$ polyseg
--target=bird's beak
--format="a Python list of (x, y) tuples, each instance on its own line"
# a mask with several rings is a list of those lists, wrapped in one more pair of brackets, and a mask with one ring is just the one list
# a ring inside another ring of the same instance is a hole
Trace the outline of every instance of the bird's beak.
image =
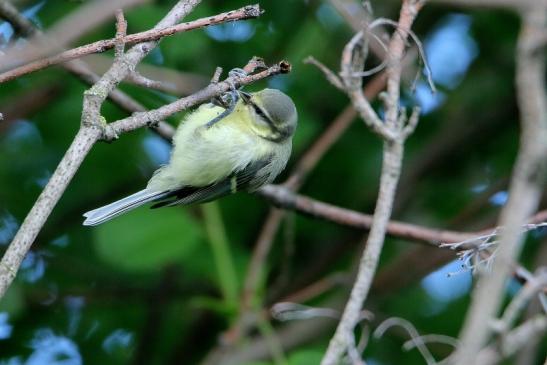
[(251, 98), (251, 94), (242, 91), (238, 91), (240, 97), (245, 104), (248, 104)]

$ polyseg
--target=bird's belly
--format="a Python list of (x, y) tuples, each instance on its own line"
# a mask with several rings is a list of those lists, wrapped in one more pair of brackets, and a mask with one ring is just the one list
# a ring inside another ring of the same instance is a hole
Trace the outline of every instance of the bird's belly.
[(221, 122), (210, 128), (216, 128), (215, 131), (208, 130), (201, 126), (178, 136), (172, 155), (170, 163), (159, 171), (150, 182), (150, 187), (155, 185), (162, 189), (170, 189), (177, 186), (207, 186), (228, 176), (233, 172), (242, 169), (255, 159), (263, 155), (266, 147), (254, 135), (247, 133), (236, 126)]

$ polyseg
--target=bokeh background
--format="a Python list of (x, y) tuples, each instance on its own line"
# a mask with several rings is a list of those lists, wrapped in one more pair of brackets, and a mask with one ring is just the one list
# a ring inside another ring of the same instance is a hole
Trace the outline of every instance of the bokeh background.
[[(198, 364), (214, 349), (237, 316), (240, 291), (254, 244), (270, 205), (255, 195), (237, 194), (212, 205), (150, 210), (142, 208), (99, 227), (81, 227), (81, 213), (141, 189), (156, 168), (167, 161), (171, 146), (152, 132), (144, 129), (123, 136), (112, 144), (100, 143), (93, 148), (34, 244), (6, 297), (0, 303), (0, 365), (152, 364)], [(432, 3), (421, 11), (414, 28), (424, 45), (438, 91), (433, 95), (424, 81), (419, 81), (413, 93), (410, 88), (417, 65), (411, 66), (403, 83), (405, 104), (423, 106), (421, 123), (409, 141), (393, 218), (427, 226), (472, 231), (494, 225), (501, 206), (505, 203), (507, 185), (518, 144), (518, 116), (514, 86), (514, 49), (519, 27), (518, 17), (509, 11), (450, 7)], [(272, 64), (286, 58), (293, 64), (293, 72), (248, 86), (248, 91), (269, 87), (279, 88), (294, 98), (300, 117), (288, 170), (348, 104), (348, 98), (330, 85), (314, 67), (301, 62), (310, 54), (337, 71), (341, 51), (353, 33), (345, 17), (328, 0), (262, 0), (259, 5), (267, 11), (258, 19), (212, 27), (169, 37), (144, 61), (149, 71), (180, 82), (179, 91), (183, 94), (202, 88), (219, 65), (225, 70), (242, 66), (255, 54)], [(83, 92), (88, 87), (60, 68), (51, 68), (1, 85), (0, 108), (6, 119), (0, 123), (0, 253), (5, 249), (79, 128)], [(376, 315), (375, 323), (395, 315), (411, 321), (421, 333), (438, 333), (457, 337), (469, 300), (472, 278), (451, 253), (388, 237), (377, 279), (366, 307)], [(291, 213), (284, 221), (264, 268), (265, 274), (256, 301), (265, 308), (319, 280), (351, 272), (360, 253), (362, 232)], [(304, 195), (371, 214), (378, 189), (381, 150), (379, 141), (358, 118), (320, 162), (301, 190)], [(333, 320), (312, 336), (303, 337), (298, 345), (285, 349), (282, 358), (249, 360), (245, 365), (274, 364), (306, 365), (318, 363), (337, 322)], [(369, 365), (424, 364), (417, 350), (406, 352), (400, 348), (408, 336), (394, 329), (380, 339), (371, 339), (364, 357)], [(83, 1), (44, 0), (13, 2), (28, 17), (44, 31), (87, 2)], [(157, 0), (126, 11), (129, 34), (151, 28), (175, 2)], [(536, 231), (528, 239), (520, 262), (530, 269), (546, 260), (545, 231)], [(176, 99), (177, 95), (148, 90), (126, 83), (120, 88), (151, 109)], [(336, 307), (349, 291), (348, 278), (306, 300), (305, 305)], [(195, 19), (248, 5), (240, 0), (205, 1), (186, 19)], [(288, 325), (270, 319), (241, 339), (232, 351), (245, 351), (252, 338), (261, 338)], [(112, 19), (78, 39), (77, 45), (113, 36), (115, 24)], [(376, 16), (397, 19), (400, 4), (396, 1), (371, 1)], [(19, 42), (10, 25), (0, 21), (2, 48)], [(110, 122), (128, 114), (108, 101), (102, 111)], [(233, 265), (236, 275), (227, 279), (231, 292), (226, 293), (226, 268), (215, 260), (215, 254)], [(88, 60), (99, 70), (113, 55), (109, 52)], [(219, 252), (210, 241), (219, 236), (228, 243), (229, 252)], [(432, 345), (432, 353), (441, 358), (450, 352), (450, 346)], [(175, 126), (184, 113), (167, 120)], [(518, 282), (512, 282), (509, 293), (518, 289)]]

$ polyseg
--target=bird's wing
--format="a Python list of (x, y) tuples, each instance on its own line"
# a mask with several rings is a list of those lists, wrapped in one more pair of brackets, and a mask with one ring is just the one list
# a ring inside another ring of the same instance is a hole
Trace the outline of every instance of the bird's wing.
[(166, 206), (172, 206), (181, 204), (186, 205), (194, 203), (202, 203), (211, 201), (238, 191), (256, 189), (267, 181), (269, 174), (260, 173), (262, 169), (271, 163), (273, 156), (268, 156), (263, 159), (252, 162), (242, 169), (231, 174), (222, 180), (204, 187), (197, 187), (187, 186), (172, 191), (166, 195), (161, 197), (151, 208), (158, 208)]

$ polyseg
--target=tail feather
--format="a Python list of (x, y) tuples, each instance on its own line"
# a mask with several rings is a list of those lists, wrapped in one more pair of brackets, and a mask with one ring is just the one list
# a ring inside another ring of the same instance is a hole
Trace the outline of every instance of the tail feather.
[(105, 222), (126, 212), (142, 205), (160, 198), (170, 193), (166, 191), (161, 192), (145, 189), (136, 193), (107, 205), (90, 211), (82, 215), (86, 218), (82, 225), (89, 226), (95, 226)]

